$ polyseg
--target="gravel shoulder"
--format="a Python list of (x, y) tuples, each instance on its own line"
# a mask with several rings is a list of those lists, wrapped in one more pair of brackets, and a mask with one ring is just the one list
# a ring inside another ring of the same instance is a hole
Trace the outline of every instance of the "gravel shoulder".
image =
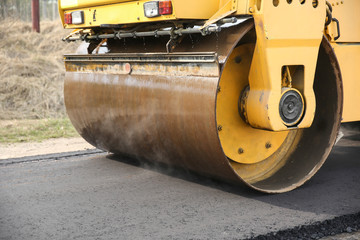
[(14, 143), (8, 144), (0, 143), (0, 160), (11, 158), (18, 158), (27, 156), (42, 155), (46, 154), (67, 152), (87, 150), (96, 148), (86, 142), (83, 138), (78, 137), (76, 138), (65, 138), (49, 139), (42, 142), (36, 142)]

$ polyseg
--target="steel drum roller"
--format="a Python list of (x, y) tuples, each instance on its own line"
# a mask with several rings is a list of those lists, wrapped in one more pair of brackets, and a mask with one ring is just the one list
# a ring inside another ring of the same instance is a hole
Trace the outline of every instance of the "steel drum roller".
[(65, 101), (68, 114), (77, 131), (91, 144), (106, 151), (181, 167), (209, 176), (221, 179), (235, 184), (243, 182), (257, 190), (273, 193), (289, 191), (299, 186), (315, 174), (327, 157), (335, 140), (340, 121), (342, 102), (341, 80), (336, 59), (328, 43), (324, 38), (320, 51), (314, 87), (317, 101), (317, 108), (313, 125), (307, 129), (273, 132), (252, 128), (239, 115), (238, 101), (241, 93), (248, 83), (248, 75), (254, 47), (255, 35), (252, 21), (247, 21), (218, 34), (200, 38), (186, 37), (172, 54), (164, 52), (162, 39), (147, 40), (145, 48), (139, 50), (139, 44), (133, 41), (125, 47), (119, 40), (108, 41), (109, 54), (67, 55), (66, 60)]

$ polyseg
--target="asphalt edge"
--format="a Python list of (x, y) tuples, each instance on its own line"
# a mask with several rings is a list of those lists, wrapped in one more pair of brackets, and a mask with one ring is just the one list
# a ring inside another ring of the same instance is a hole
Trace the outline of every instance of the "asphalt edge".
[(349, 233), (356, 232), (360, 231), (360, 212), (358, 213), (345, 215), (336, 217), (328, 220), (316, 222), (312, 224), (308, 225), (303, 225), (288, 229), (282, 230), (275, 232), (269, 233), (248, 238), (247, 240), (275, 240), (282, 239), (280, 240), (305, 239), (320, 239), (326, 237), (333, 236), (344, 233)]
[(5, 166), (9, 165), (14, 164), (29, 162), (34, 162), (50, 160), (56, 160), (63, 159), (71, 157), (76, 157), (80, 156), (93, 155), (98, 154), (105, 153), (105, 151), (98, 149), (87, 149), (89, 150), (85, 150), (75, 151), (69, 152), (55, 153), (40, 155), (29, 156), (17, 158), (12, 158), (0, 160), (0, 166)]

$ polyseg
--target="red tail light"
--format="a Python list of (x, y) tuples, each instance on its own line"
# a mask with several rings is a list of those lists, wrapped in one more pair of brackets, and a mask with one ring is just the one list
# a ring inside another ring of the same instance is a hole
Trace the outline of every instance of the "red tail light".
[(165, 0), (167, 1), (159, 1), (159, 14), (162, 15), (168, 15), (172, 14), (172, 2), (169, 0)]
[(72, 24), (72, 14), (70, 13), (65, 13), (64, 17), (66, 25), (67, 24)]

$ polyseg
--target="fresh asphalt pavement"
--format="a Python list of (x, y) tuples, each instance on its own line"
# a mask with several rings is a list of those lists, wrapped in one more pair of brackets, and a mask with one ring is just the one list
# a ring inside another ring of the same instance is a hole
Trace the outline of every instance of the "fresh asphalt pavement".
[(180, 170), (148, 164), (141, 164), (131, 159), (98, 152), (86, 155), (70, 156), (52, 156), (39, 160), (32, 158), (21, 161), (3, 160), (0, 164), (0, 239), (244, 239), (323, 221), (348, 214), (360, 213), (360, 132), (351, 132), (346, 134), (334, 149), (322, 169), (308, 182), (300, 188), (288, 193), (273, 195), (259, 193), (244, 186), (235, 186), (213, 180)]

